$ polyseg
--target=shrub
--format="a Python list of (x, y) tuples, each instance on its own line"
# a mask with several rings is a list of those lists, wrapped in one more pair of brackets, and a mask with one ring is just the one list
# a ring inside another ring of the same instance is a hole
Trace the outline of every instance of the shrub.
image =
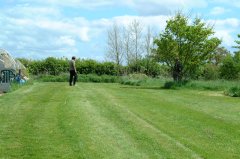
[(218, 79), (219, 75), (219, 67), (215, 65), (211, 64), (207, 64), (204, 69), (203, 76), (204, 79), (207, 80), (214, 80)]
[(173, 81), (169, 81), (165, 82), (165, 83), (163, 87), (165, 89), (175, 89), (179, 87), (185, 86), (188, 82), (189, 81), (183, 81), (179, 82)]
[(233, 58), (230, 55), (226, 57), (223, 62), (223, 65), (221, 65), (220, 70), (220, 74), (221, 78), (229, 80), (237, 79), (238, 77), (239, 69), (238, 71), (237, 65)]
[[(78, 76), (78, 82), (87, 82), (104, 83), (115, 83), (119, 82), (119, 78), (116, 76), (105, 75), (99, 76), (95, 74), (91, 74), (85, 75), (86, 74), (81, 74), (79, 75)], [(46, 75), (42, 74), (43, 75), (34, 76), (34, 80), (41, 82), (68, 82), (69, 80), (69, 75), (68, 73), (64, 73), (57, 76), (50, 75)]]
[(234, 86), (236, 87), (232, 87), (226, 91), (225, 92), (226, 95), (233, 97), (240, 97), (240, 87)]
[(126, 85), (140, 86), (141, 84), (146, 82), (148, 78), (148, 76), (144, 74), (130, 74), (127, 76), (125, 76), (121, 78), (121, 82), (119, 83)]

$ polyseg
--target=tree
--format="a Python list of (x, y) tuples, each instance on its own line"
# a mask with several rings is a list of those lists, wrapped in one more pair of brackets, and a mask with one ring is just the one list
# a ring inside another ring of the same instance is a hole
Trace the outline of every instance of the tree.
[(123, 53), (126, 60), (125, 60), (127, 65), (129, 65), (131, 63), (132, 57), (132, 49), (131, 40), (131, 36), (130, 27), (123, 27)]
[[(238, 50), (234, 52), (234, 60), (236, 63), (239, 74), (240, 72), (240, 40), (237, 40), (235, 41), (237, 44), (238, 45), (233, 47), (237, 49), (238, 49)], [(238, 34), (238, 38), (240, 38), (240, 34)], [(240, 78), (240, 75), (239, 76)]]
[(136, 19), (131, 23), (130, 27), (131, 35), (132, 44), (133, 48), (133, 52), (134, 62), (136, 66), (136, 71), (139, 72), (140, 70), (139, 60), (141, 59), (143, 45), (142, 47), (142, 33), (143, 27), (141, 23), (137, 20)]
[(226, 57), (226, 56), (230, 54), (230, 53), (225, 47), (221, 46), (222, 47), (217, 47), (212, 53), (210, 56), (209, 62), (217, 66), (223, 62), (223, 61)]
[(220, 72), (219, 70), (222, 65), (224, 60), (230, 53), (225, 47), (221, 46), (222, 47), (217, 47), (211, 54), (207, 64), (205, 66), (204, 64), (202, 75), (205, 80), (215, 80), (219, 78)]
[[(211, 54), (218, 46), (222, 42), (218, 38), (212, 37), (214, 34), (213, 27), (210, 26), (203, 22), (200, 18), (196, 17), (190, 25), (189, 22), (189, 18), (181, 13), (177, 13), (173, 18), (167, 21), (167, 24), (165, 29), (154, 42), (158, 46), (155, 50), (155, 57), (158, 61), (166, 64), (170, 67), (173, 72), (173, 75), (178, 77), (173, 79), (179, 80), (191, 78), (195, 76), (198, 69), (202, 64), (204, 64)], [(176, 68), (176, 65), (181, 66), (181, 68)]]
[[(237, 44), (237, 46), (232, 46), (235, 48), (239, 49), (238, 51), (240, 52), (240, 44), (240, 40), (235, 40), (235, 41)], [(240, 38), (240, 34), (238, 34), (238, 38)]]
[(229, 80), (232, 80), (237, 79), (239, 71), (237, 67), (237, 65), (232, 56), (230, 54), (224, 59), (223, 63), (220, 68), (220, 74), (221, 78)]
[(152, 59), (152, 55), (151, 57), (153, 45), (151, 44), (153, 44), (152, 40), (153, 42), (153, 37), (152, 32), (150, 27), (148, 27), (147, 30), (147, 32), (145, 36), (144, 37), (144, 48), (146, 53), (145, 57), (146, 55), (146, 74), (149, 75), (150, 73), (150, 66), (151, 64), (149, 63), (154, 62)]
[[(235, 61), (239, 63), (240, 63), (240, 40), (235, 40), (235, 41), (237, 44), (237, 46), (233, 46), (233, 48), (239, 49), (233, 53), (235, 54), (234, 57)], [(240, 34), (238, 34), (238, 38), (240, 38)]]
[(117, 73), (119, 74), (120, 70), (119, 69), (122, 62), (123, 53), (122, 50), (122, 38), (120, 33), (121, 33), (120, 27), (115, 23), (108, 31), (107, 47), (108, 51), (107, 57), (115, 62), (116, 64)]

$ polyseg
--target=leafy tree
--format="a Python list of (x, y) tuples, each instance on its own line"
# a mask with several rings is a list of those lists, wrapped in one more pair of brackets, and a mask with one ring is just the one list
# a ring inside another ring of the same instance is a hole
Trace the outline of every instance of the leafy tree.
[(31, 62), (31, 60), (24, 58), (17, 58), (17, 60), (19, 60), (26, 68)]
[(173, 18), (167, 21), (167, 24), (164, 32), (160, 34), (158, 38), (153, 42), (158, 46), (155, 50), (155, 58), (160, 62), (167, 64), (171, 69), (173, 73), (173, 76), (176, 76), (175, 80), (180, 80), (185, 79), (193, 77), (200, 66), (205, 63), (211, 54), (218, 46), (222, 42), (218, 38), (212, 37), (214, 34), (213, 27), (210, 26), (203, 22), (200, 18), (196, 17), (190, 25), (189, 18), (181, 13), (177, 13)]
[(218, 47), (212, 52), (210, 56), (209, 63), (211, 63), (217, 66), (223, 62), (223, 61), (226, 57), (226, 56), (230, 54), (230, 53), (226, 48), (222, 46), (223, 47)]
[[(237, 40), (235, 41), (237, 44), (238, 45), (233, 47), (237, 49), (238, 49), (238, 50), (234, 52), (234, 60), (236, 63), (239, 74), (240, 72), (240, 40)], [(240, 38), (240, 34), (238, 34), (238, 38)]]
[(236, 63), (231, 55), (229, 55), (224, 59), (223, 63), (220, 68), (220, 74), (221, 78), (229, 80), (232, 80), (237, 79), (239, 71), (237, 67)]
[[(232, 46), (235, 48), (239, 49), (238, 52), (240, 52), (240, 40), (235, 40), (235, 41), (237, 44), (237, 46)], [(238, 34), (238, 38), (240, 38), (240, 34)]]
[(206, 80), (215, 80), (219, 78), (219, 66), (218, 66), (214, 64), (208, 63), (210, 64), (206, 64), (203, 71), (203, 78)]
[(38, 60), (34, 60), (36, 61), (31, 61), (28, 66), (26, 66), (29, 71), (29, 73), (35, 75), (44, 74), (46, 69), (45, 68), (42, 61)]
[[(235, 41), (237, 44), (237, 46), (233, 46), (233, 48), (239, 49), (233, 53), (235, 53), (234, 58), (236, 61), (236, 62), (240, 63), (240, 40), (235, 40)], [(240, 34), (238, 34), (238, 38), (240, 38)]]
[(44, 62), (43, 62), (46, 73), (52, 75), (59, 75), (62, 71), (63, 73), (64, 67), (66, 67), (67, 62), (66, 60), (64, 65), (64, 63), (62, 64), (60, 59), (57, 59), (53, 57), (50, 57), (46, 58)]

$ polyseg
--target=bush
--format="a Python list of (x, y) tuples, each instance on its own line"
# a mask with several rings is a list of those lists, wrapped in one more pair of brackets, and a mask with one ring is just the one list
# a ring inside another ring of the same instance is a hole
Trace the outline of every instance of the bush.
[(148, 76), (144, 74), (130, 74), (127, 76), (122, 77), (121, 82), (119, 83), (126, 85), (140, 86), (141, 84), (146, 82), (148, 78)]
[(119, 82), (119, 78), (116, 76), (105, 75), (99, 76), (95, 74), (91, 74), (87, 75), (82, 75), (78, 76), (78, 81), (81, 82), (87, 82), (102, 83), (115, 83)]
[(220, 70), (220, 74), (221, 78), (229, 80), (237, 79), (238, 78), (238, 74), (239, 72), (238, 67), (236, 63), (233, 58), (230, 55), (226, 57), (223, 62), (223, 65), (221, 65)]
[[(105, 75), (99, 76), (95, 74), (91, 74), (85, 75), (86, 74), (81, 74), (79, 75), (78, 76), (78, 82), (87, 82), (104, 83), (115, 83), (119, 82), (119, 78), (116, 76)], [(34, 80), (41, 82), (68, 82), (69, 80), (69, 75), (68, 73), (64, 73), (58, 76), (48, 75), (39, 75), (34, 77)]]
[(225, 92), (226, 95), (233, 97), (240, 97), (240, 87), (234, 86), (236, 87), (232, 87), (226, 91)]
[(174, 82), (176, 81), (168, 81), (167, 83), (166, 81), (163, 87), (165, 89), (175, 89), (179, 87), (185, 86), (188, 82), (189, 81)]
[(218, 79), (219, 75), (219, 67), (215, 65), (211, 64), (207, 64), (204, 69), (203, 76), (204, 79), (207, 80), (214, 80)]

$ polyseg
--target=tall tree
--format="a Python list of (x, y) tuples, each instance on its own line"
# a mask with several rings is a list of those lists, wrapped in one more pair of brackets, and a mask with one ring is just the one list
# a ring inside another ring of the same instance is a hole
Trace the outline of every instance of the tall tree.
[(107, 58), (108, 58), (114, 62), (116, 63), (117, 71), (118, 75), (119, 74), (120, 64), (121, 66), (123, 56), (122, 47), (122, 40), (120, 26), (119, 28), (118, 24), (114, 23), (112, 27), (108, 30), (107, 47), (108, 51), (107, 54)]
[(149, 76), (150, 72), (150, 63), (153, 62), (152, 59), (151, 53), (152, 55), (153, 42), (154, 36), (153, 38), (152, 30), (150, 26), (148, 26), (147, 29), (147, 31), (144, 37), (144, 45), (146, 60), (146, 71)]
[(174, 80), (180, 81), (184, 78), (185, 79), (193, 77), (201, 64), (205, 63), (211, 54), (218, 46), (222, 42), (217, 38), (213, 37), (214, 33), (213, 28), (202, 21), (200, 18), (196, 17), (190, 25), (189, 21), (189, 17), (181, 13), (177, 13), (173, 18), (167, 21), (167, 24), (164, 32), (159, 34), (161, 35), (153, 42), (157, 45), (155, 52), (155, 56), (160, 62), (165, 63), (172, 69), (173, 73)]
[[(235, 48), (239, 49), (238, 51), (240, 51), (240, 45), (240, 40), (235, 40), (235, 41), (237, 44), (237, 46), (232, 46)], [(238, 34), (238, 38), (240, 38), (240, 34)]]
[[(234, 58), (236, 61), (240, 63), (240, 40), (236, 40), (234, 41), (238, 44), (237, 45), (232, 47), (237, 49), (238, 50), (233, 53), (235, 53)], [(240, 34), (238, 34), (238, 38), (240, 38)]]
[[(237, 49), (238, 49), (238, 50), (234, 52), (234, 60), (236, 63), (239, 74), (240, 72), (240, 40), (235, 40), (235, 41), (237, 44), (238, 45), (233, 47)], [(240, 34), (238, 34), (238, 38), (240, 38)], [(240, 78), (240, 75), (239, 76)]]
[(139, 60), (141, 59), (143, 45), (142, 47), (142, 33), (143, 27), (141, 23), (139, 22), (141, 21), (139, 21), (135, 19), (135, 21), (134, 19), (130, 26), (131, 32), (131, 37), (133, 49), (133, 53), (134, 61), (136, 65), (136, 71), (139, 72), (140, 70)]
[(130, 28), (128, 27), (123, 27), (123, 52), (126, 64), (129, 65), (131, 63), (132, 57), (132, 50), (131, 39), (131, 35)]

